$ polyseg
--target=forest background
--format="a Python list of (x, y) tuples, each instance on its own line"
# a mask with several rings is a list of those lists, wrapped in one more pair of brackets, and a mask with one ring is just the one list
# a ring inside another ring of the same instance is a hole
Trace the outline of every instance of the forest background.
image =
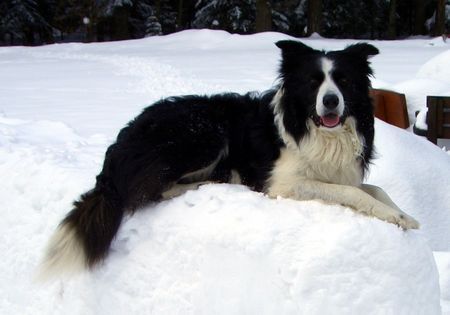
[(399, 39), (414, 36), (440, 36), (448, 33), (450, 24), (450, 0), (262, 0), (73, 0), (0, 0), (0, 46), (17, 45), (39, 45), (60, 42), (95, 42), (141, 38), (151, 36), (168, 34), (187, 29), (219, 29), (238, 34), (249, 34), (267, 31), (275, 31), (299, 37), (309, 36), (314, 33), (331, 38), (384, 39)]

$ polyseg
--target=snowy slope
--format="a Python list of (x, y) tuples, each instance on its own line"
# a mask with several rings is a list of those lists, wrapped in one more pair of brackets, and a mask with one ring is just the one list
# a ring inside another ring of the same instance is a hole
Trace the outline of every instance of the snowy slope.
[(358, 314), (374, 314), (389, 313), (395, 310), (400, 314), (439, 314), (438, 276), (430, 249), (421, 236), (413, 232), (405, 233), (397, 228), (374, 219), (368, 219), (337, 206), (324, 206), (317, 202), (298, 203), (290, 200), (270, 200), (243, 187), (224, 185), (210, 185), (141, 213), (127, 221), (115, 243), (111, 257), (105, 265), (93, 274), (48, 288), (50, 292), (61, 292), (55, 303), (50, 304), (57, 312), (81, 314), (344, 314), (351, 312)]
[[(191, 93), (212, 93), (226, 90), (241, 91), (266, 89), (275, 82), (278, 52), (273, 42), (287, 36), (274, 33), (240, 36), (218, 31), (188, 31), (171, 35), (132, 41), (98, 44), (69, 44), (30, 48), (0, 48), (0, 175), (2, 179), (0, 194), (1, 261), (0, 314), (105, 314), (244, 313), (289, 314), (358, 313), (439, 314), (439, 281), (432, 250), (440, 273), (441, 301), (444, 313), (450, 314), (450, 193), (450, 159), (448, 154), (412, 134), (380, 122), (376, 124), (378, 156), (367, 181), (382, 186), (403, 209), (418, 218), (422, 225), (422, 230), (404, 232), (392, 225), (357, 215), (341, 207), (323, 205), (317, 202), (297, 202), (286, 200), (272, 200), (239, 186), (212, 185), (143, 211), (124, 223), (108, 260), (100, 269), (80, 277), (43, 286), (30, 283), (33, 273), (47, 239), (77, 196), (91, 187), (102, 162), (104, 151), (119, 129), (145, 106), (163, 96)], [(433, 57), (447, 52), (449, 47), (434, 40), (411, 40), (394, 42), (373, 42), (382, 52), (372, 60), (377, 76), (374, 85), (386, 87), (402, 86), (412, 79), (423, 80), (410, 85), (409, 90), (414, 92), (420, 84), (423, 95), (430, 94), (431, 82), (439, 82), (441, 92), (446, 90), (446, 76), (433, 70)], [(309, 39), (307, 43), (317, 48), (341, 48), (353, 41)]]
[(399, 128), (393, 127), (380, 120), (376, 120), (376, 128), (375, 145), (377, 149), (377, 157), (371, 167), (367, 182), (384, 188), (396, 204), (421, 222), (421, 231), (428, 241), (433, 250), (442, 251), (450, 251), (450, 158), (448, 154), (428, 141)]

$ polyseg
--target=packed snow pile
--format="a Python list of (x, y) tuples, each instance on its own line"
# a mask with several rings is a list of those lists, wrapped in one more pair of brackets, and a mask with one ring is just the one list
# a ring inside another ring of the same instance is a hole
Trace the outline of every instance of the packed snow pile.
[(101, 268), (78, 279), (61, 283), (53, 288), (55, 294), (62, 292), (49, 306), (65, 314), (237, 314), (377, 314), (386, 313), (411, 314), (438, 314), (440, 310), (438, 276), (432, 254), (424, 239), (415, 231), (404, 232), (394, 225), (358, 215), (340, 206), (326, 206), (318, 202), (298, 202), (290, 200), (271, 200), (242, 186), (222, 185), (206, 185), (195, 191), (145, 210), (130, 218), (123, 226), (113, 246), (113, 252)]
[(440, 310), (438, 277), (431, 251), (419, 233), (412, 231), (405, 232), (393, 225), (359, 215), (339, 206), (326, 206), (316, 201), (300, 202), (288, 200), (269, 200), (266, 196), (250, 191), (242, 186), (222, 185), (207, 185), (173, 200), (165, 202), (138, 213), (124, 224), (113, 246), (112, 253), (104, 265), (94, 272), (53, 286), (50, 290), (57, 297), (43, 311), (51, 310), (66, 314), (321, 314), (343, 314), (347, 313), (366, 314), (396, 313), (403, 314), (438, 314)]

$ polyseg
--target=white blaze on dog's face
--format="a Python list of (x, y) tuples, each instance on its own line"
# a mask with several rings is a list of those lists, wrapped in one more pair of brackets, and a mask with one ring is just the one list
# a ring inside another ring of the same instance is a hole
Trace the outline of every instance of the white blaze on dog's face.
[(320, 120), (320, 125), (326, 128), (334, 128), (341, 125), (341, 118), (344, 114), (345, 106), (343, 95), (334, 81), (332, 76), (333, 68), (334, 68), (333, 61), (325, 57), (319, 58), (319, 60), (323, 75), (323, 80), (318, 90), (316, 100), (316, 113)]

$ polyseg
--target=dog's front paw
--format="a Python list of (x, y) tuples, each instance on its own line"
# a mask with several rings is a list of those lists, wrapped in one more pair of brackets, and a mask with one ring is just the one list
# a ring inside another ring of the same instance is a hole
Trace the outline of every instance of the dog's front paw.
[(420, 225), (419, 222), (412, 217), (406, 214), (402, 213), (400, 213), (398, 218), (397, 223), (399, 226), (405, 230), (410, 229), (419, 229)]
[(405, 213), (399, 209), (395, 209), (385, 205), (381, 205), (381, 206), (372, 208), (372, 215), (380, 219), (397, 225), (405, 230), (412, 229), (418, 229), (420, 226), (419, 222), (412, 217)]
[(290, 189), (283, 190), (277, 189), (279, 190), (274, 189), (270, 189), (267, 193), (268, 197), (274, 199), (282, 198), (291, 199), (301, 200), (300, 198), (296, 198), (296, 193), (295, 195), (294, 190)]
[(405, 230), (412, 229), (419, 229), (420, 225), (419, 222), (412, 217), (402, 212), (397, 212), (392, 216), (387, 219), (387, 221), (395, 224)]

